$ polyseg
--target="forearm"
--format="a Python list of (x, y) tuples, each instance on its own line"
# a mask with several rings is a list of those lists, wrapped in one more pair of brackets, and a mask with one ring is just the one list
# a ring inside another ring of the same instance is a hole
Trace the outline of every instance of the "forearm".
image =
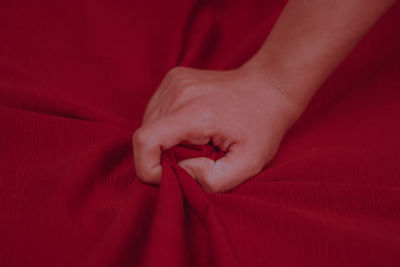
[(255, 56), (245, 65), (261, 71), (268, 72), (278, 87), (285, 93), (296, 99), (303, 109), (312, 96), (327, 77), (344, 58), (368, 30), (396, 0), (289, 0), (268, 38)]

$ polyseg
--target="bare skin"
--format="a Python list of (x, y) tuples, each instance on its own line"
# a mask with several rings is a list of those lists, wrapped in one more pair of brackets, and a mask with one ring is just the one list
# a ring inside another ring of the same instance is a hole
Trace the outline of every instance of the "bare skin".
[(201, 145), (211, 142), (226, 152), (224, 157), (216, 161), (205, 158), (195, 158), (182, 161), (178, 163), (208, 192), (222, 192), (230, 190), (260, 172), (264, 165), (273, 158), (285, 133), (300, 116), (318, 88), (368, 30), (395, 1), (391, 0), (289, 0), (272, 31), (258, 52), (240, 68), (227, 71), (209, 71), (178, 67), (173, 69), (168, 73), (148, 104), (143, 120), (143, 125), (133, 134), (134, 157), (136, 172), (139, 178), (145, 182), (155, 184), (160, 182), (162, 169), (160, 159), (162, 151), (184, 142)]

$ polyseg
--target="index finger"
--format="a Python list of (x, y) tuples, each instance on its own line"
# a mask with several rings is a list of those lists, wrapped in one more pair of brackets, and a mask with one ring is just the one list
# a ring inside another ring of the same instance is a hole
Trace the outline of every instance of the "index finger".
[(197, 144), (207, 144), (211, 135), (207, 133), (207, 127), (200, 120), (188, 119), (188, 115), (186, 111), (165, 116), (148, 125), (143, 126), (134, 133), (133, 138), (133, 144), (135, 167), (137, 176), (145, 182), (156, 184), (160, 182), (162, 169), (160, 160), (162, 151), (170, 148), (185, 141), (188, 141)]

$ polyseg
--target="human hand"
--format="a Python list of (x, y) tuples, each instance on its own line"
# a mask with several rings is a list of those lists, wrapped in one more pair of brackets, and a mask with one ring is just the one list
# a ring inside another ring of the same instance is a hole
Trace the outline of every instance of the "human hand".
[(244, 67), (229, 71), (211, 71), (177, 67), (168, 73), (148, 104), (143, 120), (143, 125), (135, 133), (133, 137), (135, 166), (138, 177), (146, 183), (159, 183), (162, 169), (160, 162), (161, 152), (178, 144), (184, 142), (200, 145), (210, 143), (219, 147), (225, 152), (225, 156), (216, 161), (206, 158), (195, 158), (182, 161), (177, 163), (183, 168), (208, 192), (221, 192), (230, 190), (261, 171), (264, 165), (270, 161), (275, 154), (286, 131), (301, 113), (301, 108), (297, 105), (295, 100), (290, 98), (279, 89), (276, 84), (270, 81), (267, 74), (253, 69)]

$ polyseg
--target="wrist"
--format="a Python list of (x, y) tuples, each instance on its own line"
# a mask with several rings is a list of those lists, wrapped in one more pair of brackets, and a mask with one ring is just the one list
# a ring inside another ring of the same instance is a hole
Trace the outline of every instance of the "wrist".
[(275, 58), (258, 55), (257, 54), (241, 67), (241, 68), (265, 80), (267, 84), (279, 91), (287, 100), (292, 107), (294, 120), (298, 118), (304, 110), (315, 92), (319, 86), (312, 81), (308, 81), (309, 77), (305, 77), (301, 70), (296, 70), (290, 63), (286, 63), (285, 60), (279, 60)]
[(270, 71), (252, 64), (246, 64), (239, 68), (240, 73), (238, 73), (239, 77), (245, 77), (248, 81), (252, 81), (260, 91), (260, 97), (266, 99), (266, 100), (279, 118), (280, 123), (282, 123), (281, 128), (289, 128), (300, 116), (304, 110), (306, 105), (301, 102), (295, 97), (288, 95), (286, 91), (282, 89), (279, 79)]

